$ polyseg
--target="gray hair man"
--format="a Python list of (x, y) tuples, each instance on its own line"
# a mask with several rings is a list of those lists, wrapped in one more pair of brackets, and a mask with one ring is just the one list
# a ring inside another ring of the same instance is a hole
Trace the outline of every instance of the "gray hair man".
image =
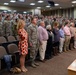
[(46, 47), (48, 38), (48, 34), (46, 28), (45, 30), (45, 25), (44, 21), (41, 21), (40, 24), (39, 28), (38, 26), (38, 31), (40, 44), (39, 49), (40, 59), (43, 63), (44, 62), (45, 56)]

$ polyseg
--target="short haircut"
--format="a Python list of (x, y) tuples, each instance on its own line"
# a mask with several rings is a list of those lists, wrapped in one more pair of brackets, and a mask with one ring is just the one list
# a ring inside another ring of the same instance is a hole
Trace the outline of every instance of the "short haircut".
[(75, 23), (73, 22), (71, 22), (70, 25), (71, 26)]
[(51, 25), (47, 25), (46, 27), (47, 31), (50, 27), (51, 29)]
[(70, 22), (68, 21), (69, 20), (65, 21), (65, 25), (66, 25)]
[(40, 21), (40, 23), (44, 22), (45, 21)]
[(31, 17), (31, 23), (35, 18), (37, 17)]

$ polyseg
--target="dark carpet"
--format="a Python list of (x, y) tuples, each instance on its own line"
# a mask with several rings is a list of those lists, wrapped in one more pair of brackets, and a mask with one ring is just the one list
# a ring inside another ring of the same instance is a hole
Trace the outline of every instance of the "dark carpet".
[(46, 61), (45, 63), (39, 62), (39, 66), (37, 68), (33, 68), (29, 66), (27, 66), (28, 72), (24, 73), (16, 74), (12, 74), (5, 71), (0, 74), (1, 75), (68, 75), (68, 71), (67, 68), (76, 58), (76, 50), (71, 51), (65, 52), (64, 52), (60, 54), (57, 56), (55, 56), (51, 59)]

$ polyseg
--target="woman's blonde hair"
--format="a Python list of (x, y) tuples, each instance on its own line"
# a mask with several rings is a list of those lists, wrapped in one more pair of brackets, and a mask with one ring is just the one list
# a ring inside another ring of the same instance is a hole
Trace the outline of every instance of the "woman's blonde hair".
[(17, 26), (17, 30), (21, 29), (23, 26), (22, 26), (24, 22), (24, 21), (20, 19), (21, 20), (18, 20)]

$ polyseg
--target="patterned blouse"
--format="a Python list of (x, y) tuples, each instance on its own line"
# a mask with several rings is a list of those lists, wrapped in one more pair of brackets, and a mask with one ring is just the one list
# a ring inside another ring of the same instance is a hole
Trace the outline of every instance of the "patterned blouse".
[(20, 53), (21, 55), (25, 55), (28, 54), (28, 35), (26, 31), (24, 30), (26, 29), (19, 29), (18, 32), (20, 39), (18, 47), (19, 46)]

